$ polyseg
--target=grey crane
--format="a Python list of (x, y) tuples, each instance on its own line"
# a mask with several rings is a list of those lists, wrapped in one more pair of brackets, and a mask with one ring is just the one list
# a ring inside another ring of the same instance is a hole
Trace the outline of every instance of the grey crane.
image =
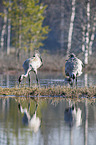
[(73, 53), (68, 57), (70, 58), (66, 61), (65, 66), (65, 73), (67, 77), (68, 75), (71, 81), (73, 80), (73, 82), (75, 78), (76, 80), (76, 86), (77, 84), (77, 77), (81, 75), (82, 73), (82, 68), (83, 64), (81, 60), (76, 57), (74, 53)]
[(29, 58), (24, 61), (23, 66), (25, 73), (25, 74), (20, 75), (19, 80), (18, 78), (19, 84), (20, 84), (23, 79), (23, 78), (27, 78), (28, 76), (29, 80), (29, 87), (30, 85), (30, 71), (33, 71), (35, 73), (36, 77), (37, 85), (38, 83), (37, 70), (39, 68), (43, 65), (42, 59), (40, 54), (37, 50), (34, 55), (32, 56), (34, 57)]

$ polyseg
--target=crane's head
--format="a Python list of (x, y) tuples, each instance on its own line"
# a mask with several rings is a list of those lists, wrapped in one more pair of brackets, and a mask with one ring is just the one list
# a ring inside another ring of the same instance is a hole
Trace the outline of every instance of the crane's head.
[(39, 51), (37, 50), (35, 50), (35, 55), (34, 53), (35, 57), (39, 57), (40, 59), (40, 55), (41, 56)]
[(73, 54), (72, 52), (69, 57), (72, 58), (76, 57), (75, 56), (74, 52)]

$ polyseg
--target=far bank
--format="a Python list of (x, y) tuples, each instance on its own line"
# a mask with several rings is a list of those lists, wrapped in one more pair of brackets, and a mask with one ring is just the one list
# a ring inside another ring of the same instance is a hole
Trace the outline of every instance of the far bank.
[[(65, 63), (68, 58), (67, 57), (60, 54), (55, 54), (45, 53), (41, 53), (42, 58), (43, 62), (43, 66), (38, 70), (43, 71), (50, 71), (59, 72), (63, 71), (64, 74), (65, 72)], [(16, 56), (14, 55), (16, 54), (10, 54), (8, 57), (5, 53), (3, 56), (1, 54), (0, 59), (0, 73), (1, 73), (8, 72), (6, 71), (13, 72), (11, 71), (16, 72), (23, 71), (23, 69), (22, 65), (24, 61), (28, 58), (28, 54), (27, 56), (26, 53), (23, 53), (18, 60)], [(83, 71), (86, 72), (96, 73), (96, 53), (93, 53), (95, 54), (91, 54), (93, 55), (89, 57), (89, 63), (88, 65), (84, 65)], [(84, 57), (83, 54), (78, 54), (80, 55), (76, 56), (84, 62), (84, 59), (83, 61)], [(30, 57), (32, 56), (31, 54)]]

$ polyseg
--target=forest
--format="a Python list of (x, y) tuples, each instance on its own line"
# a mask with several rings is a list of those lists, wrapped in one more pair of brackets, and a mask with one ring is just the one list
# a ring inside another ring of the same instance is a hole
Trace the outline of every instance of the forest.
[(19, 144), (34, 145), (82, 145), (96, 145), (96, 0), (0, 0), (0, 144), (11, 145)]
[[(32, 35), (28, 34), (27, 30), (25, 32), (25, 27), (22, 34), (22, 38), (19, 32), (17, 32), (20, 27), (21, 30), (23, 26), (18, 25), (17, 31), (16, 28), (16, 24), (13, 26), (12, 20), (13, 22), (15, 19), (16, 8), (14, 6), (11, 15), (12, 16), (14, 10), (14, 20), (10, 17), (8, 17), (8, 12), (6, 16), (0, 17), (0, 47), (1, 56), (3, 56), (2, 53), (3, 52), (5, 57), (4, 58), (10, 55), (17, 55), (21, 53), (25, 55), (28, 52), (30, 55), (27, 56), (31, 56), (32, 51), (35, 49), (39, 49), (39, 51), (45, 55), (45, 58), (51, 54), (56, 57), (59, 58), (67, 56), (72, 52), (79, 56), (82, 60), (83, 60), (84, 64), (90, 64), (89, 69), (95, 60), (96, 63), (95, 57), (96, 51), (96, 0), (51, 0), (42, 0), (38, 1), (37, 2), (40, 8), (40, 5), (44, 6), (42, 13), (42, 21), (37, 22), (42, 24), (43, 33), (38, 35), (38, 32), (36, 36), (32, 33)], [(3, 0), (0, 2), (0, 6), (1, 14), (2, 12), (4, 15), (5, 8), (7, 12), (8, 10), (8, 5), (7, 3), (5, 7), (3, 4)], [(17, 0), (18, 10), (19, 8), (18, 15), (22, 15), (22, 20), (26, 21), (25, 20), (20, 9), (23, 9), (22, 3), (20, 7), (20, 1)], [(31, 30), (31, 25), (29, 29), (27, 24), (28, 23), (28, 19), (30, 19), (31, 15), (28, 15), (26, 22), (27, 29)], [(38, 31), (37, 27), (40, 29), (39, 25), (37, 25), (36, 30), (34, 31)], [(9, 4), (13, 2), (15, 1), (13, 0), (11, 1), (9, 0)], [(37, 12), (34, 12), (35, 17), (36, 16)], [(14, 37), (18, 34), (17, 38), (18, 40)], [(21, 18), (21, 17), (19, 17), (19, 23)], [(31, 39), (30, 35), (31, 37), (33, 34), (32, 40)], [(29, 41), (31, 42), (29, 47)], [(35, 43), (37, 42), (37, 39), (39, 43)], [(47, 58), (48, 62), (49, 58)], [(23, 58), (20, 59), (23, 60)], [(41, 37), (42, 34), (42, 39)]]

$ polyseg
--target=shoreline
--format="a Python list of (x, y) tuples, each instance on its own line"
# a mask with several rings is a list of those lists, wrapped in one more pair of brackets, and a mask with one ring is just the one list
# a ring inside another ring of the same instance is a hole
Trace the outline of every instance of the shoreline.
[(80, 88), (71, 88), (63, 86), (61, 87), (62, 86), (58, 86), (54, 87), (45, 87), (39, 88), (41, 87), (36, 88), (38, 87), (32, 88), (34, 87), (28, 88), (29, 87), (15, 88), (4, 88), (0, 87), (0, 95), (6, 96), (10, 95), (11, 97), (12, 95), (17, 97), (21, 96), (30, 97), (34, 96), (32, 97), (41, 96), (54, 97), (59, 96), (57, 97), (72, 98), (80, 98), (84, 97), (89, 98), (96, 98), (96, 86), (87, 88), (88, 87)]

